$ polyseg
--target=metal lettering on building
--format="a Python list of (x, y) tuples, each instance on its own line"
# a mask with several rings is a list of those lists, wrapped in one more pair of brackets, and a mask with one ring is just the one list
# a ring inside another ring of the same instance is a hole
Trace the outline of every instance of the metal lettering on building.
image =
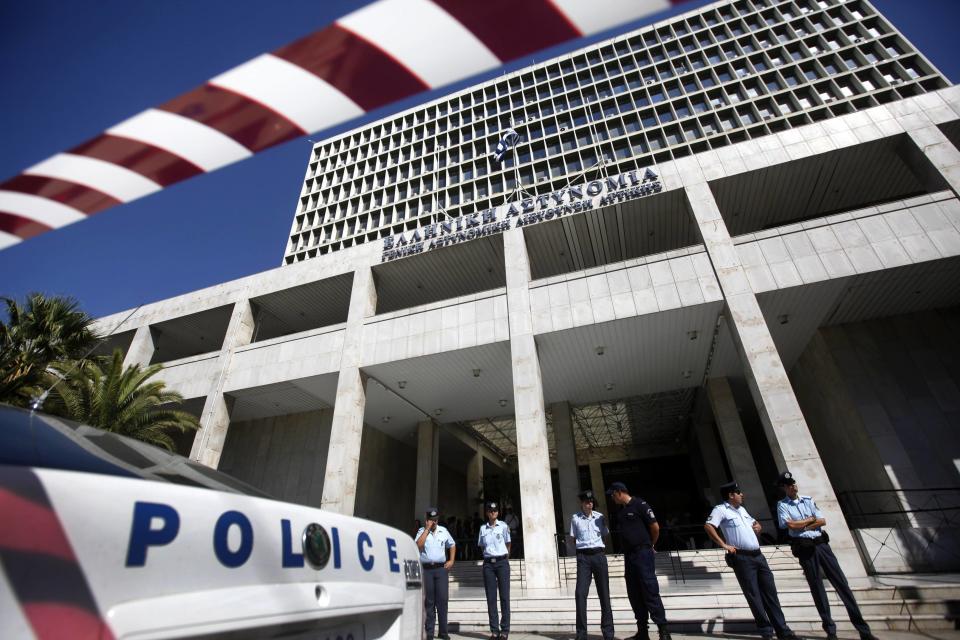
[(517, 228), (552, 220), (564, 216), (643, 197), (662, 191), (662, 184), (658, 175), (651, 167), (640, 171), (632, 171), (570, 187), (535, 197), (531, 197), (474, 213), (447, 220), (383, 238), (382, 263), (487, 236), (499, 234), (512, 228)]

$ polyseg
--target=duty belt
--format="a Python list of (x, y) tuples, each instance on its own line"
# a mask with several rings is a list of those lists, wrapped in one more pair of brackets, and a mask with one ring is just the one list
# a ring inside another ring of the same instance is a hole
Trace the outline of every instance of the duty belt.
[(499, 556), (484, 557), (484, 563), (496, 563), (507, 559), (509, 555), (503, 555)]
[(593, 555), (605, 552), (605, 547), (596, 547), (594, 548), (587, 548), (577, 549), (576, 552), (577, 554), (586, 555)]
[(754, 557), (762, 555), (762, 551), (760, 549), (750, 550), (741, 549), (737, 549), (735, 555), (740, 555)]
[(437, 562), (435, 563), (422, 563), (423, 569), (428, 570), (432, 569), (436, 569), (444, 567), (445, 563), (441, 562)]

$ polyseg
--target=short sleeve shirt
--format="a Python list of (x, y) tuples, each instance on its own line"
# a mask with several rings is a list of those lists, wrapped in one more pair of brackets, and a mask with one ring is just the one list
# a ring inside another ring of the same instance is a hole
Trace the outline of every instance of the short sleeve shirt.
[(478, 546), (483, 547), (483, 557), (500, 557), (508, 554), (507, 544), (511, 542), (511, 539), (509, 527), (502, 521), (496, 520), (492, 526), (486, 522), (480, 527), (478, 538)]
[(727, 502), (725, 502), (714, 507), (708, 519), (707, 523), (721, 530), (726, 541), (730, 545), (743, 550), (758, 550), (760, 546), (758, 538), (752, 527), (755, 520), (746, 510), (743, 506), (735, 508)]
[(605, 516), (597, 511), (592, 511), (589, 517), (580, 512), (575, 513), (571, 518), (569, 535), (575, 539), (577, 549), (605, 548), (603, 537), (609, 533)]
[(621, 542), (625, 550), (652, 546), (649, 529), (650, 525), (657, 522), (654, 512), (648, 503), (641, 498), (635, 497), (616, 514), (616, 527), (621, 537)]
[[(443, 525), (437, 525), (436, 529), (428, 535), (425, 541), (423, 550), (420, 554), (420, 561), (423, 563), (430, 563), (447, 562), (447, 557), (446, 549), (455, 546), (455, 542), (449, 531)], [(424, 530), (424, 527), (420, 527), (414, 539), (418, 541)]]
[(777, 506), (778, 524), (781, 529), (786, 529), (790, 538), (806, 538), (815, 539), (821, 537), (822, 533), (820, 529), (810, 530), (791, 530), (787, 525), (787, 520), (796, 521), (804, 520), (812, 516), (821, 518), (824, 516), (810, 496), (798, 496), (797, 501), (786, 498), (779, 501)]

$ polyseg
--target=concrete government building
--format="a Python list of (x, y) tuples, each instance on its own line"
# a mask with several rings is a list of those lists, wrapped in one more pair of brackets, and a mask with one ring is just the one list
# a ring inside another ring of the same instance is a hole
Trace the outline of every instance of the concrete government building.
[[(527, 588), (559, 586), (558, 539), (577, 504), (577, 490), (620, 480), (652, 503), (662, 523), (692, 546), (720, 484), (736, 477), (747, 495), (746, 505), (773, 533), (774, 478), (788, 468), (826, 513), (834, 549), (851, 578), (879, 571), (921, 571), (957, 563), (960, 535), (940, 518), (946, 500), (959, 505), (960, 436), (960, 92), (866, 0), (741, 0), (716, 3), (469, 88), (314, 145), (280, 267), (101, 319), (98, 328), (113, 334), (100, 349), (124, 348), (128, 363), (163, 363), (162, 377), (200, 418), (201, 428), (180, 451), (284, 499), (369, 518), (411, 531), (427, 504), (437, 504), (445, 515), (473, 516), (483, 495), (508, 502), (522, 517)], [(499, 163), (490, 152), (511, 127), (520, 138)]]

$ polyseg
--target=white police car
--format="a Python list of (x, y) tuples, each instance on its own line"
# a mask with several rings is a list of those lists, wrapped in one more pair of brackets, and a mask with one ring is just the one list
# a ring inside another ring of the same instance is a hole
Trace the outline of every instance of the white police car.
[(274, 500), (229, 476), (139, 442), (56, 418), (0, 405), (0, 638), (312, 638), (323, 640), (407, 639), (421, 637), (423, 609), (418, 549), (409, 535), (385, 525)]

